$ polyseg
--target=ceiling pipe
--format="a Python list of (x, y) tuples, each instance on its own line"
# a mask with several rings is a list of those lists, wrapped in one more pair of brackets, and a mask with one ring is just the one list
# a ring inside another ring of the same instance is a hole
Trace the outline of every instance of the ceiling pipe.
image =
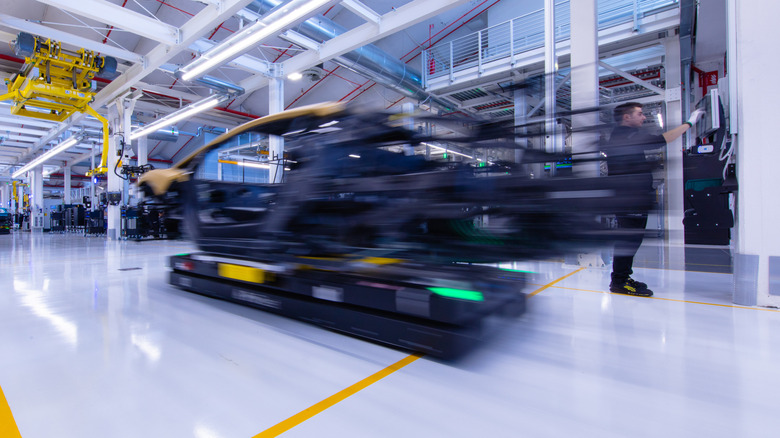
[[(419, 72), (374, 45), (370, 44), (332, 59), (337, 64), (378, 83), (407, 97), (423, 102), (430, 101), (446, 111), (452, 111), (457, 108), (455, 104), (427, 93), (422, 86), (422, 79)], [(346, 32), (345, 28), (319, 14), (303, 22), (295, 28), (296, 32), (320, 43), (331, 39)], [(280, 4), (280, 0), (256, 0), (246, 8), (258, 15), (262, 15)], [(292, 43), (298, 45), (294, 40), (286, 39)]]
[[(192, 80), (192, 81), (203, 85), (219, 93), (228, 94), (235, 97), (244, 94), (244, 88), (226, 81), (210, 76), (204, 75)], [(171, 64), (164, 64), (157, 68), (160, 70), (178, 77), (179, 67)]]

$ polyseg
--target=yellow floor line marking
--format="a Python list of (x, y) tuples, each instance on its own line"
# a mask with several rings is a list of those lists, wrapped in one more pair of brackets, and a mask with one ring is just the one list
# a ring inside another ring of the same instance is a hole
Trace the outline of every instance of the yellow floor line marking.
[(554, 281), (545, 285), (538, 289), (528, 294), (528, 298), (535, 295), (550, 287), (559, 282), (585, 269), (586, 269), (586, 267), (582, 267), (578, 269), (562, 277), (561, 277)]
[(410, 355), (399, 361), (337, 393), (319, 402), (291, 417), (252, 437), (257, 438), (275, 437), (283, 433), (345, 399), (410, 364), (424, 355), (416, 353)]
[[(266, 438), (275, 437), (285, 432), (307, 420), (382, 379), (408, 365), (420, 358), (424, 355), (420, 353), (415, 353), (395, 363), (335, 394), (323, 400), (254, 436), (253, 438)], [(585, 269), (584, 266), (536, 290), (528, 295), (529, 297), (535, 295), (559, 282)]]
[(751, 307), (732, 305), (684, 300), (659, 297), (648, 297), (634, 296), (626, 294), (608, 292), (584, 289), (556, 286), (552, 286), (556, 288), (561, 289), (580, 291), (596, 293), (626, 296), (630, 296), (638, 298), (646, 298), (658, 300), (678, 302), (722, 307), (743, 309), (776, 312), (780, 312), (780, 310), (757, 307)]
[(1, 387), (0, 388), (0, 437), (9, 438), (22, 438), (11, 411)]

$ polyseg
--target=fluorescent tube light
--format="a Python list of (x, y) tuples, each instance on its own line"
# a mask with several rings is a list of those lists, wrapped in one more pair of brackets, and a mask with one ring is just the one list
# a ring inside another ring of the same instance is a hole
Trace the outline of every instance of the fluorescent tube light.
[(219, 163), (239, 165), (240, 166), (256, 168), (263, 169), (270, 169), (270, 164), (263, 163), (259, 162), (245, 161), (221, 160), (222, 159), (218, 160)]
[(224, 99), (224, 96), (220, 96), (216, 97), (211, 97), (200, 101), (173, 113), (146, 126), (139, 130), (132, 132), (129, 137), (131, 141), (156, 131), (159, 129), (172, 125), (188, 117), (214, 107)]
[(438, 146), (428, 143), (422, 142), (421, 144), (428, 146), (435, 149), (443, 151), (447, 153), (450, 153), (462, 156), (471, 159), (475, 158), (474, 157), (458, 152), (451, 150)]
[(249, 162), (244, 161), (236, 163), (240, 166), (241, 166), (257, 168), (264, 169), (270, 169), (270, 165), (257, 162)]
[(73, 146), (80, 141), (80, 136), (72, 136), (24, 166), (12, 174), (12, 178), (17, 179), (24, 175), (25, 173), (48, 160), (58, 154)]
[(191, 80), (216, 66), (238, 57), (244, 51), (257, 44), (264, 39), (277, 34), (283, 29), (298, 20), (304, 18), (332, 0), (309, 0), (299, 5), (294, 1), (274, 9), (262, 19), (247, 27), (220, 43), (180, 70), (182, 74), (181, 79), (185, 81)]

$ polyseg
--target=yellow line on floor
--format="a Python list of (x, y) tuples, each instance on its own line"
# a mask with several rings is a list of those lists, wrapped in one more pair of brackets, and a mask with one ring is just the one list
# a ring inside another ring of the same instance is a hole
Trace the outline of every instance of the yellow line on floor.
[[(658, 300), (678, 302), (722, 307), (743, 309), (776, 312), (780, 312), (780, 310), (767, 308), (742, 306), (722, 304), (675, 299), (652, 296), (653, 297), (642, 297), (636, 296), (636, 298), (646, 298)], [(631, 296), (631, 295), (616, 293), (592, 290), (573, 288), (558, 286), (552, 286), (556, 288), (561, 289), (580, 291), (596, 293), (626, 296)]]
[(22, 438), (11, 411), (1, 387), (0, 388), (0, 437), (7, 438)]
[[(254, 436), (253, 438), (266, 438), (275, 437), (287, 431), (338, 403), (406, 366), (423, 356), (423, 353), (415, 353), (395, 363), (335, 394), (323, 400)], [(585, 269), (584, 266), (536, 290), (528, 295), (529, 297), (535, 295), (561, 281)]]
[(347, 388), (319, 402), (291, 417), (275, 425), (256, 435), (254, 438), (258, 438), (275, 437), (281, 434), (336, 404), (408, 365), (420, 358), (422, 354), (415, 353), (354, 384)]
[(552, 282), (547, 284), (536, 290), (528, 294), (528, 298), (535, 295), (550, 287), (559, 282), (585, 269), (586, 269), (586, 267), (582, 267), (564, 276), (557, 279)]

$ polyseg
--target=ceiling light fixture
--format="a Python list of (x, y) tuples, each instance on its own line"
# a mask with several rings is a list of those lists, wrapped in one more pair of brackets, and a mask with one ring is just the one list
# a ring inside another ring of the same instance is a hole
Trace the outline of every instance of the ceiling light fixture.
[(462, 156), (470, 159), (474, 159), (474, 157), (461, 153), (451, 150), (425, 142), (421, 142), (422, 145), (425, 145), (435, 149), (443, 151), (447, 153), (450, 153)]
[(306, 17), (333, 0), (314, 0), (298, 1), (294, 0), (272, 10), (260, 20), (246, 27), (204, 53), (198, 58), (180, 70), (182, 80), (187, 81), (195, 78), (216, 66), (222, 64), (235, 58), (264, 39), (275, 35), (298, 20)]
[(48, 160), (54, 156), (64, 151), (73, 146), (80, 141), (81, 137), (77, 135), (74, 135), (24, 166), (12, 174), (12, 178), (15, 179), (19, 178), (25, 174), (25, 173)]
[(240, 166), (256, 168), (263, 169), (270, 169), (270, 164), (263, 163), (259, 162), (247, 161), (241, 161), (225, 160), (219, 159), (218, 161), (219, 163), (239, 165)]
[(142, 129), (131, 132), (129, 139), (132, 141), (156, 131), (159, 129), (172, 125), (188, 117), (206, 110), (212, 108), (224, 100), (226, 96), (209, 97), (184, 108), (143, 127)]
[(287, 78), (291, 80), (296, 81), (302, 78), (304, 76), (299, 72), (295, 72), (288, 75)]
[(251, 162), (244, 161), (240, 162), (236, 163), (241, 166), (257, 168), (262, 169), (270, 169), (270, 165), (257, 162)]

